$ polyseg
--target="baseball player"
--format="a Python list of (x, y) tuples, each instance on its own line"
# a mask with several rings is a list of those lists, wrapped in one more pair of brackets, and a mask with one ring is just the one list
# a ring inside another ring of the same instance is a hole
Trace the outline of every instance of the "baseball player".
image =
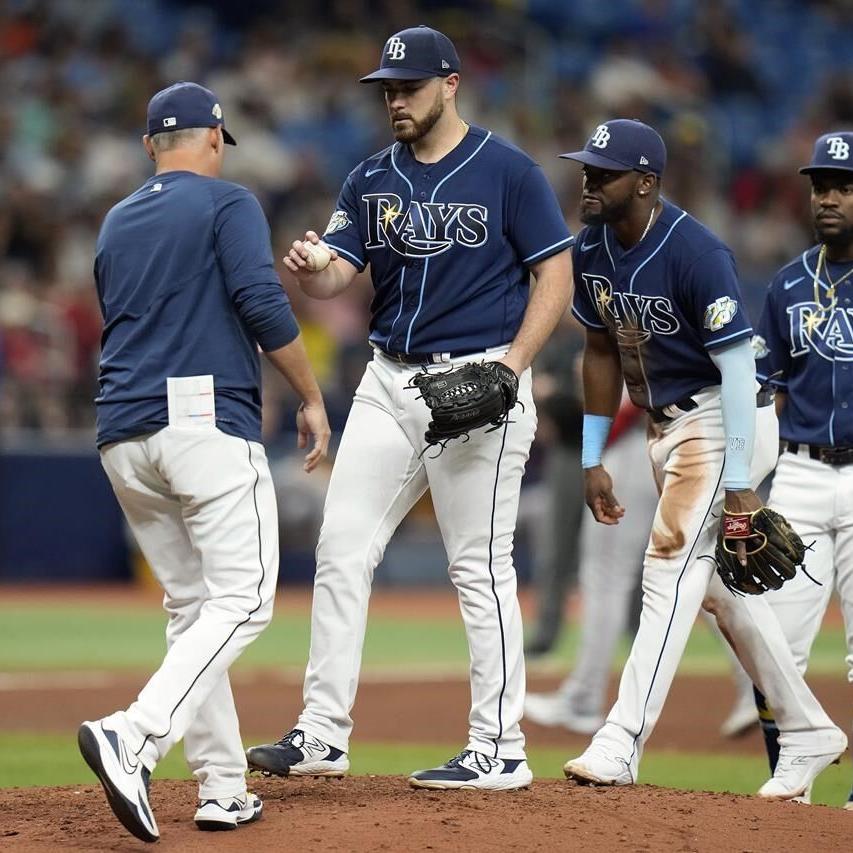
[[(802, 575), (766, 595), (780, 622), (800, 672), (805, 672), (811, 648), (833, 590), (837, 588), (846, 629), (848, 678), (853, 683), (853, 306), (853, 132), (831, 132), (817, 139), (811, 163), (799, 171), (811, 178), (811, 215), (818, 244), (798, 256), (780, 270), (770, 284), (755, 341), (758, 379), (774, 383), (782, 446), (769, 500), (769, 506), (782, 512), (811, 548), (806, 568), (817, 583)], [(772, 769), (777, 765), (779, 733), (771, 712), (761, 696), (759, 703)], [(853, 810), (853, 792), (845, 808)]]
[(585, 407), (582, 451), (587, 504), (601, 524), (618, 524), (624, 512), (600, 456), (625, 382), (632, 401), (650, 414), (649, 452), (660, 495), (645, 556), (643, 575), (643, 606), (638, 630), (620, 682), (618, 699), (585, 753), (564, 765), (568, 777), (595, 784), (630, 784), (636, 781), (642, 751), (660, 713), (695, 618), (701, 606), (713, 612), (748, 673), (777, 710), (782, 756), (773, 775), (758, 791), (763, 798), (795, 798), (847, 747), (846, 735), (832, 723), (799, 674), (768, 600), (761, 596), (733, 596), (724, 587), (707, 556), (713, 554), (723, 503), (730, 512), (752, 512), (762, 505), (752, 489), (774, 466), (778, 425), (769, 392), (756, 395), (755, 362), (732, 254), (716, 237), (684, 211), (659, 196), (666, 155), (664, 142), (653, 129), (638, 121), (619, 119), (598, 126), (582, 150), (561, 156), (583, 163), (582, 221), (586, 224), (576, 242), (574, 314), (587, 328), (583, 370)]
[[(555, 691), (548, 693), (526, 693), (524, 719), (546, 726), (562, 727), (581, 734), (594, 734), (603, 723), (611, 665), (619, 640), (628, 629), (632, 607), (642, 572), (642, 555), (649, 537), (658, 496), (654, 480), (649, 474), (646, 440), (646, 418), (624, 392), (623, 397), (611, 428), (602, 458), (603, 467), (619, 472), (619, 497), (630, 510), (615, 528), (597, 523), (590, 513), (583, 518), (581, 531), (580, 592), (582, 607), (580, 643), (574, 668)], [(721, 727), (722, 736), (737, 737), (758, 723), (751, 681), (727, 645), (731, 655), (732, 674), (736, 689), (736, 701)], [(714, 617), (706, 612), (713, 629), (719, 633)], [(636, 559), (624, 559), (625, 554), (636, 555)]]
[(148, 800), (149, 775), (173, 745), (183, 737), (186, 758), (199, 784), (200, 803), (194, 819), (201, 830), (231, 829), (260, 818), (263, 803), (246, 789), (246, 765), (227, 672), (230, 665), (271, 619), (279, 560), (276, 503), (261, 436), (260, 346), (303, 401), (297, 416), (299, 447), (308, 446), (304, 469), (310, 472), (326, 453), (329, 430), (322, 397), (309, 364), (291, 308), (274, 268), (268, 226), (257, 200), (245, 188), (219, 179), (226, 144), (236, 144), (224, 126), (221, 107), (212, 91), (184, 81), (157, 93), (149, 103), (144, 147), (156, 166), (156, 174), (107, 213), (96, 245), (95, 276), (104, 323), (97, 404), (97, 441), (104, 467), (130, 527), (164, 591), (168, 651), (162, 664), (130, 707), (79, 727), (81, 754), (102, 783), (111, 808), (128, 831), (144, 841), (155, 842), (160, 834)]
[[(571, 281), (570, 236), (555, 197), (540, 169), (527, 155), (489, 131), (464, 122), (455, 108), (461, 62), (451, 41), (443, 34), (423, 26), (400, 31), (385, 42), (379, 69), (362, 80), (382, 83), (395, 143), (357, 166), (347, 178), (324, 236), (336, 257), (322, 272), (307, 269), (305, 241), (295, 241), (286, 262), (307, 295), (332, 298), (369, 265), (375, 290), (369, 339), (375, 351), (356, 394), (334, 464), (317, 552), (310, 655), (304, 686), (305, 707), (296, 724), (278, 743), (248, 749), (249, 767), (280, 775), (343, 775), (349, 767), (348, 750), (372, 576), (392, 533), (422, 494), (430, 489), (470, 645), (472, 706), (467, 747), (442, 766), (412, 774), (414, 787), (500, 789), (526, 787), (531, 781), (520, 724), (524, 691), (523, 637), (511, 550), (521, 479), (536, 425), (529, 365), (569, 303)], [(441, 372), (466, 361), (499, 360), (519, 377), (519, 403), (501, 429), (472, 431), (469, 440), (450, 442), (442, 452), (427, 450), (424, 436), (430, 409), (408, 385), (420, 371)]]

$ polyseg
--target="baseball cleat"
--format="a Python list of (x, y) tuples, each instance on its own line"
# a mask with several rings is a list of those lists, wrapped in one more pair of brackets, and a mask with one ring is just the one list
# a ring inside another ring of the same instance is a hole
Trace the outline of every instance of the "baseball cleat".
[(593, 734), (599, 730), (604, 722), (604, 718), (596, 714), (584, 714), (573, 711), (568, 700), (560, 692), (553, 693), (527, 693), (524, 704), (524, 718), (539, 725), (551, 727), (561, 727), (576, 733), (588, 735)]
[(791, 800), (803, 795), (817, 776), (831, 764), (835, 763), (847, 748), (847, 737), (840, 729), (830, 733), (827, 744), (822, 744), (820, 754), (795, 754), (783, 746), (780, 751), (779, 758), (773, 776), (758, 790), (758, 796), (768, 799)]
[(851, 790), (848, 800), (843, 807), (844, 810), (853, 811), (853, 790)]
[(491, 758), (482, 753), (466, 749), (440, 767), (413, 772), (409, 778), (409, 782), (413, 787), (440, 790), (512, 790), (530, 787), (533, 777), (525, 759), (509, 759)]
[(159, 831), (149, 804), (148, 795), (150, 772), (115, 731), (104, 727), (102, 721), (85, 721), (78, 730), (78, 745), (83, 758), (101, 782), (109, 804), (118, 820), (132, 835), (145, 842), (156, 842), (159, 838)]
[(581, 784), (622, 786), (634, 784), (634, 780), (627, 762), (623, 759), (609, 756), (592, 744), (580, 757), (567, 761), (563, 768), (566, 777)]
[(208, 831), (232, 830), (240, 826), (259, 820), (263, 811), (263, 802), (254, 794), (248, 791), (245, 795), (237, 797), (204, 800), (200, 802), (199, 807), (194, 816), (194, 820), (199, 830)]
[(791, 799), (790, 802), (809, 805), (812, 803), (811, 797), (812, 795), (812, 784), (810, 783), (807, 787), (805, 791), (800, 795)]
[(293, 729), (274, 744), (266, 744), (248, 748), (246, 755), (249, 769), (263, 772), (267, 774), (286, 777), (290, 776), (341, 777), (347, 773), (350, 765), (346, 753), (315, 738), (299, 729)]
[(753, 729), (759, 722), (759, 713), (752, 693), (751, 692), (736, 702), (729, 715), (720, 726), (720, 736), (727, 738), (737, 738)]

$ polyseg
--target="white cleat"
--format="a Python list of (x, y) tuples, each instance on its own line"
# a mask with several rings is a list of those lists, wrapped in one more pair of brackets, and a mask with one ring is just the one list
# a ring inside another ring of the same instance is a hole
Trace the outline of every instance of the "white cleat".
[(791, 802), (808, 805), (811, 805), (812, 785), (810, 783), (802, 795), (792, 798)]
[(159, 838), (159, 831), (149, 804), (148, 793), (150, 773), (117, 733), (98, 720), (93, 722), (85, 721), (78, 730), (78, 745), (83, 758), (101, 782), (109, 804), (117, 818), (130, 833), (139, 839), (148, 842), (156, 842)]
[(247, 791), (245, 795), (238, 797), (211, 799), (200, 801), (199, 807), (193, 818), (199, 830), (206, 831), (232, 830), (240, 826), (256, 821), (261, 818), (263, 810), (263, 804), (259, 797)]
[(817, 754), (793, 753), (782, 746), (774, 775), (758, 790), (758, 796), (768, 799), (789, 800), (803, 796), (817, 776), (831, 764), (837, 761), (847, 748), (847, 736), (839, 729), (826, 737), (827, 743), (821, 744), (821, 751)]
[(608, 755), (601, 749), (592, 744), (580, 757), (567, 761), (563, 768), (566, 777), (582, 784), (587, 784), (607, 786), (622, 786), (634, 784), (634, 779), (628, 763), (623, 759)]
[(466, 749), (440, 767), (413, 772), (408, 781), (413, 787), (437, 790), (511, 790), (530, 787), (533, 777), (525, 759), (508, 759), (492, 758), (482, 753)]
[(727, 738), (736, 738), (747, 733), (759, 724), (759, 715), (752, 692), (736, 701), (728, 717), (720, 726), (720, 736)]
[(561, 727), (576, 733), (590, 735), (598, 731), (604, 723), (604, 718), (595, 714), (582, 714), (574, 712), (565, 696), (557, 692), (555, 693), (528, 693), (525, 698), (524, 709), (524, 719), (540, 725), (550, 727)]

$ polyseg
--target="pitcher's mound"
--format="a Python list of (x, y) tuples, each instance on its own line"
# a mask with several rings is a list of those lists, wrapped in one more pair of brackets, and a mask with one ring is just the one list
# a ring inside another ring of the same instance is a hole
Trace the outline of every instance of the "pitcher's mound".
[[(435, 792), (410, 789), (403, 777), (353, 777), (337, 780), (250, 778), (250, 787), (265, 799), (264, 819), (231, 832), (209, 833), (198, 831), (193, 822), (196, 784), (169, 780), (152, 783), (151, 803), (161, 831), (161, 851), (223, 851), (272, 850), (297, 851), (448, 851), (463, 853), (490, 851), (650, 851), (698, 851), (768, 853), (848, 849), (853, 829), (853, 813), (827, 807), (765, 802), (753, 797), (680, 791), (649, 786), (615, 789), (581, 787), (557, 780), (537, 780), (529, 790), (502, 793), (468, 792)], [(0, 790), (0, 849), (19, 851), (154, 849), (124, 832), (109, 810), (99, 785), (73, 787)]]

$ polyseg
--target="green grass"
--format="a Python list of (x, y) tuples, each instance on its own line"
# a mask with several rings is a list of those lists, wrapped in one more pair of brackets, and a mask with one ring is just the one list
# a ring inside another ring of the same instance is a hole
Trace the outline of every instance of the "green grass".
[[(164, 650), (165, 614), (154, 608), (102, 608), (74, 603), (69, 605), (0, 605), (0, 672), (83, 670), (152, 670), (160, 663)], [(463, 673), (469, 658), (461, 618), (392, 618), (378, 613), (369, 620), (364, 657), (364, 666), (412, 666), (415, 673), (419, 665), (458, 667)], [(310, 624), (307, 611), (282, 608), (266, 631), (249, 648), (237, 663), (235, 668), (304, 667), (307, 660)], [(691, 635), (681, 671), (692, 674), (718, 674), (727, 672), (729, 664), (720, 642), (700, 620)], [(810, 664), (811, 674), (844, 674), (845, 639), (841, 627), (822, 630), (815, 643)], [(577, 630), (565, 631), (557, 650), (542, 662), (546, 668), (565, 670), (575, 657), (578, 639)], [(628, 650), (624, 643), (613, 666), (620, 669)]]
[[(649, 750), (643, 760), (640, 782), (684, 789), (752, 793), (768, 778), (767, 766), (764, 757), (749, 755), (721, 755)], [(0, 787), (21, 787), (49, 785), (93, 784), (94, 778), (79, 755), (73, 735), (0, 734)], [(447, 760), (458, 746), (369, 743), (354, 742), (351, 754), (352, 772), (359, 775), (405, 775), (414, 770), (434, 766)], [(845, 758), (840, 767), (831, 767), (820, 776), (815, 786), (814, 802), (838, 805), (846, 801), (851, 780), (850, 760)], [(529, 752), (530, 765), (538, 778), (562, 778), (561, 766), (571, 755), (565, 751), (533, 747)], [(173, 750), (157, 768), (155, 778), (190, 778), (179, 746)], [(246, 743), (262, 742), (264, 737), (246, 737)], [(281, 784), (299, 784), (295, 779)]]
[[(0, 606), (0, 671), (153, 669), (159, 664), (165, 651), (164, 632), (166, 620), (164, 613), (155, 609), (132, 608), (115, 611), (80, 605), (66, 606)], [(383, 617), (371, 620), (365, 644), (365, 662), (377, 665), (406, 664), (451, 664), (467, 662), (467, 646), (461, 620), (409, 620)], [(304, 667), (308, 653), (310, 618), (307, 613), (286, 612), (277, 616), (263, 634), (247, 650), (236, 664), (237, 668), (292, 666)]]

